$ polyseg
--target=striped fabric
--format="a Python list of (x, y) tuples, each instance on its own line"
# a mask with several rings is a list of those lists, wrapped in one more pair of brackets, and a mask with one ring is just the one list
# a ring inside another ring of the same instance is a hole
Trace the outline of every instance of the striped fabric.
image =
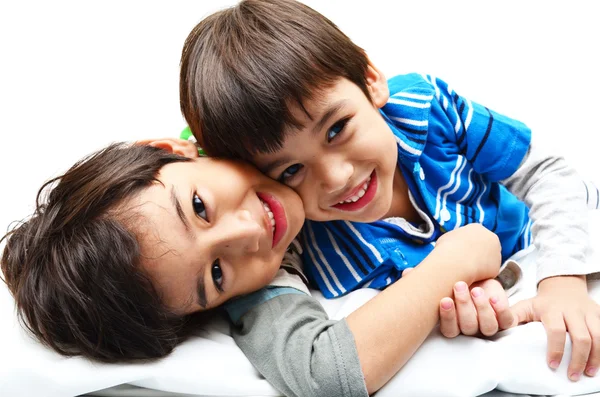
[(585, 188), (586, 198), (587, 205), (588, 209), (600, 209), (600, 192), (597, 186), (593, 183), (589, 181), (584, 181), (583, 183)]
[(480, 223), (497, 234), (502, 244), (503, 260), (531, 244), (531, 226), (527, 207), (498, 182), (514, 174), (528, 150), (531, 137), (529, 128), (517, 121), (492, 111), (457, 94), (443, 81), (430, 76), (410, 74), (397, 76), (388, 81), (391, 97), (380, 111), (396, 138), (399, 156), (398, 165), (408, 183), (411, 201), (426, 220), (425, 225), (412, 225), (400, 218), (386, 219), (369, 224), (344, 221), (318, 222), (307, 221), (303, 230), (305, 267), (309, 277), (316, 283), (327, 298), (334, 298), (360, 287), (383, 288), (400, 278), (403, 269), (417, 265), (431, 252), (438, 237), (444, 232), (471, 223)]

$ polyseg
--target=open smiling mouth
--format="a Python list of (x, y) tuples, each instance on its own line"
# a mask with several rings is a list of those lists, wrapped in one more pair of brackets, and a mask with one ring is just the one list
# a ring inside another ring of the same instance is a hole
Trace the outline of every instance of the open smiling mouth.
[(361, 209), (372, 201), (377, 191), (377, 175), (375, 169), (364, 183), (358, 187), (347, 197), (342, 201), (337, 204), (333, 205), (334, 208), (345, 211), (356, 211)]
[(269, 194), (257, 193), (258, 197), (269, 220), (269, 224), (271, 228), (272, 242), (272, 247), (275, 247), (285, 234), (287, 227), (287, 220), (284, 209), (280, 202), (273, 196)]
[(261, 202), (262, 204), (264, 209), (267, 213), (268, 216), (270, 220), (272, 235), (274, 235), (276, 222), (275, 223), (274, 216), (274, 215), (269, 206), (266, 202), (262, 201)]

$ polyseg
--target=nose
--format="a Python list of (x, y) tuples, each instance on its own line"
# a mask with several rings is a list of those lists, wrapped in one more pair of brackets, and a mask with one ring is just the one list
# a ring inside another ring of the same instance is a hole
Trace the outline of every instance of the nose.
[(241, 209), (234, 212), (224, 215), (218, 226), (219, 228), (218, 233), (219, 239), (218, 243), (230, 254), (241, 255), (257, 252), (259, 249), (261, 236), (264, 234), (264, 228), (260, 226), (259, 221), (254, 219), (250, 211)]
[(339, 156), (330, 155), (322, 159), (317, 168), (317, 177), (319, 178), (322, 189), (327, 193), (334, 193), (345, 188), (353, 173), (353, 165), (349, 162)]

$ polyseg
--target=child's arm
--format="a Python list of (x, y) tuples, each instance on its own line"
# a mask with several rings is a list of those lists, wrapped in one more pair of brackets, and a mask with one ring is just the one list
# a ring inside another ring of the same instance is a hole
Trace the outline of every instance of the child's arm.
[(592, 375), (600, 364), (600, 343), (591, 342), (600, 340), (600, 325), (597, 320), (600, 307), (587, 296), (585, 275), (600, 271), (599, 267), (586, 261), (590, 249), (586, 218), (587, 204), (585, 197), (585, 186), (574, 170), (567, 166), (563, 159), (540, 155), (535, 145), (531, 145), (531, 132), (528, 127), (518, 121), (499, 114), (457, 95), (443, 80), (427, 77), (435, 89), (436, 103), (432, 103), (432, 116), (444, 126), (441, 132), (447, 141), (454, 142), (472, 165), (474, 170), (490, 182), (499, 182), (505, 184), (509, 190), (530, 207), (529, 217), (533, 220), (532, 232), (534, 243), (542, 254), (538, 259), (538, 269), (539, 295), (517, 307), (515, 313), (521, 320), (542, 320), (548, 334), (548, 362), (551, 367), (557, 367), (563, 354), (566, 329), (570, 331), (573, 342), (573, 352), (568, 374), (575, 381), (586, 367), (587, 373)]
[(537, 266), (538, 296), (515, 305), (514, 311), (520, 322), (541, 321), (546, 329), (548, 336), (548, 348), (547, 361), (552, 368), (556, 368), (562, 359), (567, 328), (571, 337), (573, 348), (568, 374), (572, 380), (578, 380), (583, 372), (593, 377), (600, 365), (600, 346), (596, 343), (600, 338), (600, 306), (588, 296), (585, 275), (599, 270), (597, 264), (587, 263), (591, 248), (588, 233), (586, 187), (574, 169), (568, 166), (563, 158), (543, 155), (536, 145), (531, 145), (527, 156), (515, 174), (501, 182), (516, 196), (530, 207), (530, 216), (533, 221), (532, 228), (533, 241), (538, 249)]
[(289, 293), (279, 295), (253, 307), (238, 319), (234, 319), (233, 336), (237, 344), (256, 368), (274, 387), (287, 396), (349, 396), (356, 397), (368, 395), (353, 335), (345, 320), (338, 321), (330, 320), (326, 312), (316, 299), (307, 294)]
[(591, 249), (588, 228), (588, 209), (586, 197), (586, 186), (577, 172), (560, 157), (547, 155), (533, 142), (517, 171), (506, 179), (499, 182), (529, 207), (529, 215), (533, 222), (531, 229), (535, 245), (538, 250), (536, 279), (538, 283), (549, 277), (565, 275), (586, 275), (600, 270), (600, 268), (587, 262)]
[(500, 261), (500, 249), (497, 237), (480, 225), (470, 225), (445, 234), (439, 239), (433, 252), (411, 272), (411, 276), (397, 281), (348, 317), (347, 322), (354, 335), (368, 390), (371, 394), (385, 384), (408, 360), (439, 321), (438, 309), (440, 300), (450, 294), (455, 283), (462, 280), (470, 284), (476, 281), (494, 277), (497, 273)]
[[(373, 393), (383, 386), (406, 362), (423, 342), (438, 321), (439, 300), (450, 294), (455, 283), (463, 279), (469, 283), (495, 276), (500, 263), (500, 247), (497, 237), (479, 225), (471, 225), (448, 233), (439, 240), (434, 250), (413, 272), (410, 277), (398, 281), (341, 321), (330, 321), (322, 308), (312, 298), (298, 294), (276, 297), (253, 308), (238, 319), (234, 333), (236, 341), (255, 366), (277, 388), (289, 396), (346, 395), (353, 396)], [(361, 372), (364, 377), (364, 386), (358, 388), (356, 378), (362, 383)]]

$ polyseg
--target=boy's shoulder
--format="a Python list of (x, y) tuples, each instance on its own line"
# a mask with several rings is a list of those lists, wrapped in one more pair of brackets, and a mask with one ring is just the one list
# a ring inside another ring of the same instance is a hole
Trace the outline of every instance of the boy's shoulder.
[(409, 93), (430, 96), (435, 93), (435, 88), (431, 81), (432, 81), (432, 77), (423, 74), (415, 73), (410, 73), (406, 74), (402, 74), (396, 75), (388, 79), (388, 87), (390, 91), (390, 97), (401, 93)]

